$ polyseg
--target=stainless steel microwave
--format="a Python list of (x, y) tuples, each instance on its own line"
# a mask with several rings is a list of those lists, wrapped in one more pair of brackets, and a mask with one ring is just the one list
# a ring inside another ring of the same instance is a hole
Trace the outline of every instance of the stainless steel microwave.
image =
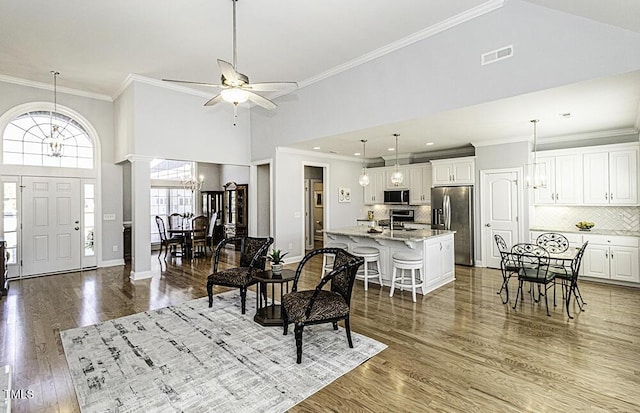
[(401, 205), (409, 205), (409, 190), (384, 190), (384, 204)]

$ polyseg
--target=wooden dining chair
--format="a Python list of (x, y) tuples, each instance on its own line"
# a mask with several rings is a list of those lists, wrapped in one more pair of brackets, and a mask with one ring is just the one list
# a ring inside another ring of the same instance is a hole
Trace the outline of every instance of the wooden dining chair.
[(167, 254), (170, 248), (175, 249), (178, 245), (182, 245), (182, 239), (175, 237), (167, 237), (165, 225), (163, 220), (160, 216), (156, 216), (155, 218), (161, 240), (160, 251), (158, 255), (159, 259), (162, 253), (163, 247), (165, 248), (164, 258), (166, 259)]
[(207, 229), (208, 222), (207, 216), (201, 215), (192, 219), (191, 228), (191, 247), (192, 253), (194, 257), (199, 254), (206, 257), (207, 253)]
[[(523, 283), (527, 282), (538, 285), (538, 291), (539, 297), (544, 295), (547, 316), (550, 316), (548, 305), (548, 290), (554, 282), (555, 278), (555, 274), (549, 271), (550, 256), (548, 251), (539, 245), (526, 243), (520, 243), (512, 246), (511, 253), (517, 258), (518, 268), (518, 279), (519, 283), (516, 298), (513, 309), (516, 309), (518, 298), (523, 295)], [(534, 301), (540, 301), (535, 299), (535, 294), (532, 289), (532, 294)], [(544, 287), (544, 292), (543, 294), (540, 287)]]

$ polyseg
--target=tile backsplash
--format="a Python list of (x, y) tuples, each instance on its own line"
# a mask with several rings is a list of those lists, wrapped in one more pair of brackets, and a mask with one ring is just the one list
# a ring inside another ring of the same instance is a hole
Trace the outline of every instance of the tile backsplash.
[(554, 229), (559, 231), (566, 230), (575, 230), (575, 224), (580, 221), (591, 221), (595, 223), (595, 228), (599, 229), (631, 231), (640, 231), (640, 207), (632, 206), (628, 207), (618, 206), (609, 207), (605, 206), (536, 206), (534, 210), (534, 215), (531, 227), (536, 228)]
[(385, 219), (389, 219), (389, 210), (394, 209), (403, 210), (410, 209), (414, 210), (414, 220), (423, 223), (431, 223), (431, 208), (429, 205), (419, 206), (397, 205), (372, 205), (370, 206), (365, 206), (364, 210), (365, 210), (364, 216), (366, 217), (366, 211), (370, 210), (374, 211), (374, 217), (376, 220)]

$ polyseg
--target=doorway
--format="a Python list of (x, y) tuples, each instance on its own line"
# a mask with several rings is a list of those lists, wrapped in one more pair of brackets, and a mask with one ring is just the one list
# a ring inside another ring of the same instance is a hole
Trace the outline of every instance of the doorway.
[(305, 250), (311, 250), (322, 247), (323, 243), (323, 231), (325, 227), (325, 206), (326, 202), (324, 190), (324, 168), (315, 166), (304, 166), (305, 198)]
[(501, 257), (493, 236), (497, 234), (503, 237), (509, 247), (518, 242), (523, 231), (522, 226), (522, 185), (520, 185), (522, 172), (518, 167), (514, 169), (505, 169), (481, 171), (481, 184), (482, 218), (481, 222), (483, 261), (485, 267), (494, 268), (500, 268)]
[(81, 223), (81, 180), (77, 178), (22, 177), (22, 217), (29, 218), (21, 220), (22, 230), (22, 275), (27, 276), (48, 273), (76, 270), (81, 267), (81, 258), (83, 253)]
[(257, 214), (256, 219), (256, 236), (261, 237), (268, 237), (272, 235), (271, 226), (271, 165), (269, 162), (264, 164), (258, 164), (256, 170), (257, 174), (256, 185), (257, 183), (256, 199), (257, 203), (256, 210)]

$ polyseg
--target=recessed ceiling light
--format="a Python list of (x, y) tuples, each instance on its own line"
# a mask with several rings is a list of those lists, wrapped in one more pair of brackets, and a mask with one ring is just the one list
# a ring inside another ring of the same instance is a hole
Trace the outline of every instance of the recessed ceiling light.
[(313, 147), (314, 150), (318, 150), (321, 148), (318, 146)]
[(389, 151), (393, 151), (396, 149), (392, 147), (387, 149)]
[(354, 156), (359, 156), (362, 154), (360, 152), (356, 152), (355, 154), (354, 152)]
[(558, 113), (559, 117), (567, 119), (565, 118), (569, 118), (573, 115), (569, 112), (564, 112), (566, 113)]
[(428, 142), (427, 141), (426, 146), (430, 146), (434, 145), (434, 142)]

